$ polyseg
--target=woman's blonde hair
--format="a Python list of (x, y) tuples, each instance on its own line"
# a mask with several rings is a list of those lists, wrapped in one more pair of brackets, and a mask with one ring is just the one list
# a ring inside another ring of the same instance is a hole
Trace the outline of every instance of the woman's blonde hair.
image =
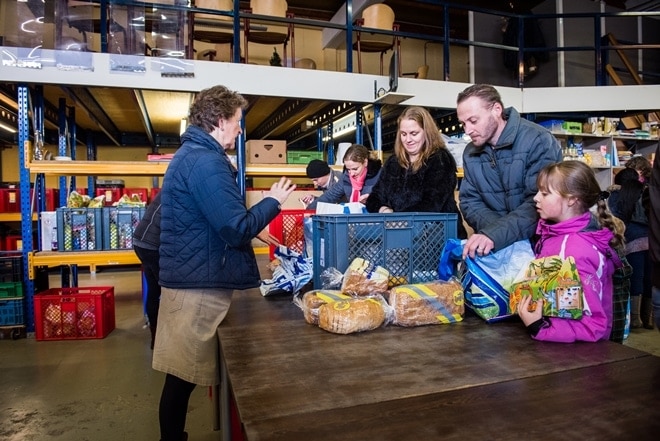
[[(426, 108), (414, 106), (406, 108), (397, 120), (397, 131), (394, 148), (394, 152), (400, 165), (405, 168), (411, 168), (414, 173), (421, 167), (434, 152), (441, 148), (447, 148), (435, 122)], [(410, 163), (407, 153), (402, 144), (400, 133), (400, 123), (404, 120), (414, 120), (424, 130), (425, 138), (418, 160), (414, 163)]]

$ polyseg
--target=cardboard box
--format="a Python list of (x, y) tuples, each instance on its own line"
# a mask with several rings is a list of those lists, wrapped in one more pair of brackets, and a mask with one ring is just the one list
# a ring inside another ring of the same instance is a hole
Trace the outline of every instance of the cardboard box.
[(248, 163), (257, 164), (287, 164), (286, 141), (282, 140), (277, 141), (271, 140), (251, 140), (246, 142), (247, 160)]

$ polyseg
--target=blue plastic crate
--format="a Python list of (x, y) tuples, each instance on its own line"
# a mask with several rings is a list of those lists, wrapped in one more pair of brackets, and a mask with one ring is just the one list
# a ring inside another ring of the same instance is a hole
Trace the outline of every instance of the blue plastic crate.
[(457, 215), (446, 213), (392, 213), (386, 214), (314, 215), (312, 219), (313, 223), (313, 252), (314, 288), (321, 288), (321, 273), (329, 268), (335, 268), (343, 273), (354, 259), (359, 257), (386, 268), (390, 273), (391, 281), (395, 284), (427, 282), (438, 278), (437, 268), (441, 252), (447, 239), (457, 237)]
[(57, 225), (58, 251), (82, 251), (101, 250), (103, 237), (102, 232), (102, 208), (57, 208)]
[(0, 301), (0, 326), (11, 325), (24, 325), (23, 298), (2, 298)]
[(104, 250), (108, 250), (133, 249), (133, 233), (135, 229), (144, 215), (146, 207), (103, 207), (103, 246)]

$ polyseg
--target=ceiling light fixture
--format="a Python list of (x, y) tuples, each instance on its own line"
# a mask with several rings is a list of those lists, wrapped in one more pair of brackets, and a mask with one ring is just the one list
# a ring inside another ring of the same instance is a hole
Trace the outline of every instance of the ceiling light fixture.
[(0, 122), (0, 128), (1, 128), (6, 131), (12, 133), (17, 133), (17, 129), (13, 127)]

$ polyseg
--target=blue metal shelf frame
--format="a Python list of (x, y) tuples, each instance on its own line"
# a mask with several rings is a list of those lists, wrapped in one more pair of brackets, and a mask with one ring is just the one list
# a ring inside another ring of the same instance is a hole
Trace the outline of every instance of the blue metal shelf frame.
[[(24, 301), (26, 326), (28, 332), (34, 332), (34, 308), (33, 304), (34, 288), (34, 281), (29, 279), (29, 267), (28, 254), (33, 248), (33, 230), (32, 211), (30, 193), (30, 174), (26, 166), (25, 160), (29, 153), (30, 146), (29, 112), (30, 102), (29, 89), (27, 85), (21, 84), (18, 88), (18, 139), (20, 187), (20, 199), (22, 218), (21, 217), (22, 249), (23, 280), (25, 291), (25, 303)], [(33, 110), (35, 122), (43, 121), (43, 106), (34, 106)], [(34, 130), (44, 130), (41, 125)], [(43, 90), (38, 87), (38, 91)]]

